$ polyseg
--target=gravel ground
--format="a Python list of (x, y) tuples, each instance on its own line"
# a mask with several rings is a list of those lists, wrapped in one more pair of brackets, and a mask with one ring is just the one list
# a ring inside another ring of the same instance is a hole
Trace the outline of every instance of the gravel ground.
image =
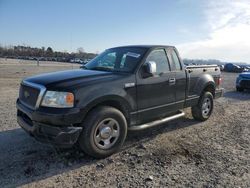
[(250, 124), (249, 120), (250, 114), (250, 92), (238, 93), (234, 90), (236, 74), (230, 73), (223, 73), (223, 87), (227, 89), (224, 97), (216, 100), (214, 112), (210, 119), (205, 122), (198, 122), (193, 119), (190, 113), (190, 109), (186, 109), (186, 117), (145, 131), (130, 132), (123, 149), (118, 153), (106, 159), (97, 160), (87, 156), (75, 149), (63, 150), (56, 149), (51, 146), (39, 143), (25, 133), (16, 123), (16, 116), (15, 101), (18, 95), (18, 89), (21, 79), (30, 75), (58, 70), (75, 68), (79, 66), (64, 63), (42, 62), (38, 68), (34, 62), (28, 61), (8, 60), (0, 59), (0, 93), (1, 97), (0, 104), (0, 151), (0, 187), (13, 187), (17, 186), (30, 187), (133, 187), (143, 186), (158, 187), (250, 187)]

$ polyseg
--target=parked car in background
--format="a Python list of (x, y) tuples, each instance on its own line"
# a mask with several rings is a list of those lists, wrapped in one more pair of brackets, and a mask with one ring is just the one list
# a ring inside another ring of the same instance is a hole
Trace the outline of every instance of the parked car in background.
[(250, 70), (250, 66), (243, 66), (244, 70), (243, 68), (243, 72), (249, 72)]
[(85, 59), (83, 62), (83, 64), (86, 64), (92, 60), (90, 59)]
[(71, 59), (70, 62), (72, 63), (76, 63), (83, 64), (85, 62), (79, 58), (73, 58), (75, 59)]
[(231, 63), (227, 63), (224, 67), (224, 71), (229, 72), (234, 72), (239, 73), (243, 72), (244, 68), (241, 67), (241, 66)]
[(239, 75), (236, 80), (236, 90), (240, 92), (244, 91), (244, 89), (250, 89), (250, 72), (246, 72), (239, 74)]
[(226, 65), (225, 63), (224, 70), (224, 71), (229, 72), (234, 72), (239, 73), (243, 72), (244, 68), (243, 68), (238, 65), (231, 63), (227, 63)]
[(224, 65), (219, 65), (220, 70), (223, 71), (224, 69)]

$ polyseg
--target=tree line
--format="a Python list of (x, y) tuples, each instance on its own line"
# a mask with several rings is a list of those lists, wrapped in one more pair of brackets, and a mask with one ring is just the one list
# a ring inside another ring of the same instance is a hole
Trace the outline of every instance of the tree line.
[(209, 65), (213, 64), (220, 65), (224, 65), (229, 63), (232, 64), (236, 64), (240, 66), (244, 66), (249, 65), (245, 62), (239, 62), (227, 61), (227, 62), (214, 59), (210, 59), (206, 60), (202, 59), (183, 59), (183, 63), (186, 65)]
[[(78, 48), (76, 52), (68, 53), (70, 52), (63, 52), (55, 51), (50, 47), (46, 47), (48, 48), (42, 47), (40, 48), (27, 46), (23, 45), (11, 46), (6, 46), (4, 47), (0, 45), (0, 57), (5, 58), (10, 58), (27, 59), (38, 60), (55, 61), (59, 61), (68, 62), (73, 59), (77, 58), (82, 60), (84, 61), (85, 60), (94, 58), (97, 54), (93, 53), (86, 53), (82, 47)], [(212, 59), (208, 60), (198, 59), (183, 59), (183, 62), (187, 65), (209, 64), (213, 64), (222, 65), (228, 63), (235, 63), (233, 62), (222, 62), (218, 60)], [(244, 63), (239, 63), (242, 64), (246, 64)]]
[(0, 46), (0, 57), (5, 58), (9, 58), (28, 59), (49, 60), (56, 61), (70, 61), (71, 59), (78, 58), (83, 60), (87, 59), (91, 59), (95, 57), (97, 54), (84, 52), (83, 48), (79, 48), (78, 47), (77, 52), (68, 53), (70, 52), (63, 52), (55, 51), (50, 47), (46, 47), (48, 48), (42, 47), (41, 48), (26, 46), (22, 45), (19, 45), (15, 46), (10, 46), (6, 47)]

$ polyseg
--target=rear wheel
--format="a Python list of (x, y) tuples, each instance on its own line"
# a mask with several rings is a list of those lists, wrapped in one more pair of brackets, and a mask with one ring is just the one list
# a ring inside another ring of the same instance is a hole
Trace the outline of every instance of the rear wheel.
[(208, 119), (212, 113), (213, 109), (213, 95), (209, 92), (205, 92), (201, 97), (197, 105), (192, 107), (192, 114), (194, 118), (194, 119), (202, 121), (204, 121)]
[(115, 108), (106, 106), (98, 107), (90, 112), (83, 123), (83, 130), (79, 138), (78, 142), (81, 149), (86, 153), (96, 158), (103, 158), (108, 156), (114, 153), (120, 149), (123, 144), (127, 134), (127, 125), (126, 120), (124, 116), (120, 111)]

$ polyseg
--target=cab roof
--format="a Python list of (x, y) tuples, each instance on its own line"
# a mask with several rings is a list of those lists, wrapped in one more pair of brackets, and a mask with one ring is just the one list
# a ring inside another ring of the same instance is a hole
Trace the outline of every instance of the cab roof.
[(120, 46), (111, 48), (111, 49), (116, 48), (127, 48), (131, 47), (136, 48), (148, 48), (146, 49), (155, 48), (162, 48), (160, 47), (165, 48), (171, 48), (169, 47), (173, 48), (175, 46), (161, 45), (128, 45), (126, 46)]

